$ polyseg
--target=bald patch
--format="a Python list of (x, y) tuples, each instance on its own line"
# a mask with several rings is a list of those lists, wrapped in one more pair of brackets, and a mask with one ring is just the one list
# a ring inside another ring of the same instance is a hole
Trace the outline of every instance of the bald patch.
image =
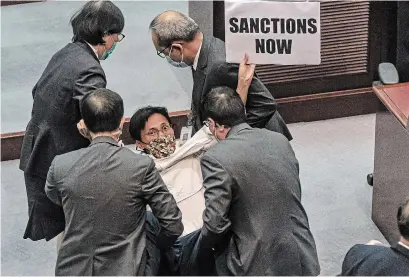
[(96, 94), (92, 95), (91, 96), (89, 99), (92, 104), (96, 109), (101, 110), (105, 107), (108, 103), (107, 99), (104, 98)]
[(159, 46), (166, 47), (170, 45), (173, 41), (180, 40), (188, 42), (192, 41), (197, 33), (200, 31), (198, 26), (194, 20), (188, 16), (181, 13), (177, 11), (169, 10), (156, 16), (149, 25), (149, 29), (157, 36), (157, 43)]
[(183, 20), (183, 15), (181, 13), (174, 11), (166, 11), (158, 15), (158, 20), (164, 22), (174, 21)]

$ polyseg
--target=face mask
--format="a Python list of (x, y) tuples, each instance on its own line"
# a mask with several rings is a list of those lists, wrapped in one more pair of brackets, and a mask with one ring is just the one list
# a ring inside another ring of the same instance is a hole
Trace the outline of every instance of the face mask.
[(171, 59), (170, 54), (171, 53), (172, 49), (171, 47), (169, 54), (169, 55), (166, 56), (166, 58), (169, 64), (170, 64), (175, 67), (180, 68), (185, 68), (190, 66), (184, 62), (183, 59), (183, 51), (182, 53), (182, 57), (180, 62), (177, 62)]
[(116, 45), (117, 43), (112, 39), (112, 37), (110, 38), (113, 40), (113, 44), (111, 48), (110, 48), (107, 52), (105, 47), (105, 52), (103, 54), (100, 58), (100, 60), (106, 60), (113, 52), (116, 47)]
[(218, 143), (220, 140), (216, 135), (216, 127), (215, 125), (213, 130), (215, 131), (213, 133), (210, 129), (210, 126), (209, 129), (213, 136), (216, 140)]
[(173, 154), (176, 148), (175, 137), (174, 135), (165, 135), (167, 136), (162, 136), (157, 138), (153, 140), (148, 144), (147, 145), (145, 149), (147, 153), (152, 155), (156, 158), (163, 158), (167, 157), (172, 154)]

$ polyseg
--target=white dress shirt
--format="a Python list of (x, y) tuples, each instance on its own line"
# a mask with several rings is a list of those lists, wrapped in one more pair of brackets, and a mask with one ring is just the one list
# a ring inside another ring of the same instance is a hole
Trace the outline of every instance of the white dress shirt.
[(93, 51), (97, 58), (99, 58), (98, 55), (97, 51), (92, 45), (85, 41), (88, 45)]
[(397, 243), (409, 250), (409, 246), (406, 245), (400, 241)]
[(199, 58), (202, 45), (202, 41), (201, 43), (195, 58), (194, 61), (193, 65), (193, 69), (196, 70), (198, 62), (198, 60)]

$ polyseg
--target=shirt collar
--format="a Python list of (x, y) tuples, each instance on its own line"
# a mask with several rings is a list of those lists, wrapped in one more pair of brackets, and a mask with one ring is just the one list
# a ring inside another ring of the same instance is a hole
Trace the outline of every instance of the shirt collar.
[(97, 50), (89, 43), (85, 41), (88, 46), (92, 49), (96, 57), (99, 58), (98, 55)]
[(398, 244), (409, 250), (409, 246), (406, 245), (400, 241), (399, 240)]
[(120, 146), (116, 140), (109, 136), (100, 136), (95, 138), (91, 141), (90, 146), (91, 146), (95, 144), (102, 143), (108, 143), (112, 145), (120, 147)]
[(241, 130), (247, 129), (251, 129), (251, 127), (246, 123), (240, 123), (240, 124), (233, 126), (230, 130), (227, 135), (227, 137), (229, 137), (233, 135), (237, 135)]
[(202, 41), (199, 48), (194, 60), (193, 67), (194, 70), (198, 69), (197, 68), (197, 66), (199, 58), (202, 45), (203, 41)]

